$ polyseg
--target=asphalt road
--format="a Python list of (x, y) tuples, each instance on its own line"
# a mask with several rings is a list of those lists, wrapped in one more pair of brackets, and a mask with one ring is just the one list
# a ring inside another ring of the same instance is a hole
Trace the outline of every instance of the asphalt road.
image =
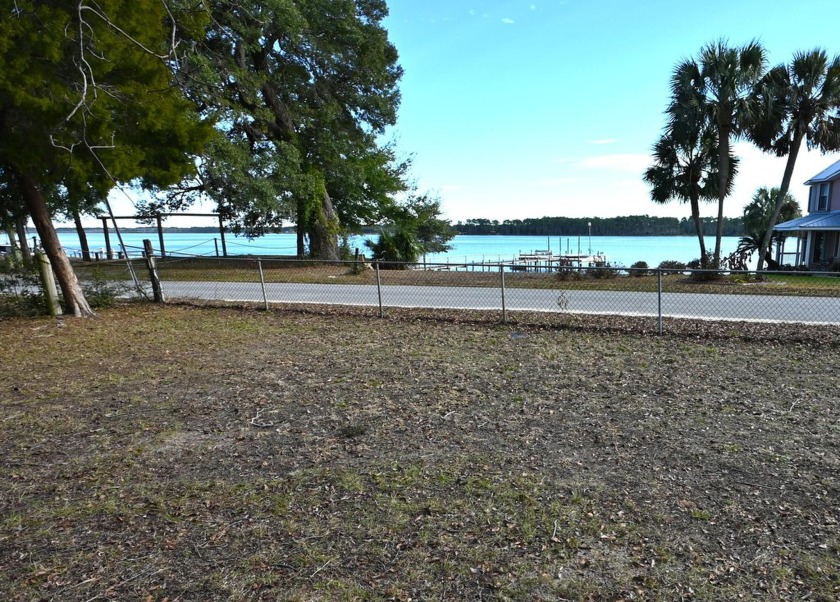
[[(840, 323), (840, 298), (729, 294), (666, 293), (662, 294), (662, 316), (667, 317), (805, 323)], [(519, 310), (643, 316), (658, 316), (659, 304), (657, 293), (610, 291), (553, 290), (510, 288), (505, 291), (504, 302), (507, 310)], [(398, 307), (502, 310), (502, 291), (496, 288), (410, 286), (382, 286), (382, 304), (386, 307)], [(379, 300), (376, 285), (308, 284), (273, 284), (266, 284), (266, 296), (269, 303), (292, 303), (378, 306)], [(185, 298), (247, 302), (264, 302), (260, 283), (203, 282), (164, 281), (163, 290), (168, 299)]]

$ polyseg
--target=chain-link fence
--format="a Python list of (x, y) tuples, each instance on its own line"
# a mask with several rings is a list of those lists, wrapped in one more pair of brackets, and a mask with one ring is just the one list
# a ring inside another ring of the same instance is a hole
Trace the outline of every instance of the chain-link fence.
[[(840, 277), (829, 273), (791, 272), (721, 272), (694, 270), (633, 270), (604, 267), (583, 267), (511, 263), (403, 264), (244, 258), (159, 259), (157, 267), (162, 295), (167, 300), (193, 300), (257, 304), (267, 307), (273, 304), (321, 304), (371, 307), (384, 317), (390, 308), (420, 308), (432, 310), (469, 310), (485, 312), (491, 320), (522, 320), (524, 314), (539, 314), (542, 321), (558, 316), (581, 315), (628, 316), (653, 320), (659, 333), (669, 318), (729, 321), (840, 325)], [(153, 294), (146, 260), (134, 260), (133, 268), (150, 299)], [(129, 280), (125, 262), (92, 267), (112, 279), (120, 272), (122, 280)]]

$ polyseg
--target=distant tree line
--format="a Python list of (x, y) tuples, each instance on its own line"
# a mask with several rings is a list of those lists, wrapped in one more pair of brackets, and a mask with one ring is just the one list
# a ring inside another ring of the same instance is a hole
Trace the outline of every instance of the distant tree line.
[[(523, 220), (509, 220), (469, 219), (464, 222), (457, 222), (454, 227), (458, 234), (471, 235), (505, 235), (588, 236), (590, 222), (592, 236), (666, 236), (695, 235), (695, 223), (689, 218), (676, 218), (644, 216), (624, 216), (605, 218), (581, 218), (559, 217), (528, 218)], [(723, 219), (723, 236), (739, 236), (743, 234), (743, 220), (739, 217)], [(716, 232), (717, 220), (713, 218), (700, 218), (705, 235), (714, 236)]]

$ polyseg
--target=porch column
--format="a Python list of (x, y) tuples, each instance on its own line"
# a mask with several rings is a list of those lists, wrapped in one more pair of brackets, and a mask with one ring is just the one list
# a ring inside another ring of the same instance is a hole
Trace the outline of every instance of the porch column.
[(813, 236), (813, 231), (806, 231), (805, 234), (806, 238), (805, 243), (805, 247), (803, 259), (803, 263), (810, 267), (811, 259), (811, 251)]

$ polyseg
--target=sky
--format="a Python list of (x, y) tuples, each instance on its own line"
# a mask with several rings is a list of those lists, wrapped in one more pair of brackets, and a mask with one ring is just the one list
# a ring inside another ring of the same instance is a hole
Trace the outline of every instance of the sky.
[[(693, 56), (706, 44), (721, 39), (738, 46), (755, 39), (766, 47), (770, 66), (789, 61), (795, 52), (822, 47), (831, 55), (840, 52), (840, 34), (836, 22), (836, 1), (724, 0), (687, 1), (676, 0), (391, 0), (385, 26), (399, 53), (404, 73), (401, 85), (402, 101), (397, 125), (391, 131), (401, 152), (414, 156), (413, 175), (420, 190), (440, 195), (445, 216), (454, 222), (474, 218), (505, 220), (547, 216), (598, 217), (625, 215), (689, 216), (687, 204), (653, 204), (641, 175), (651, 162), (650, 152), (664, 127), (671, 72), (679, 60)], [(742, 161), (733, 195), (725, 203), (725, 215), (738, 217), (758, 187), (780, 185), (785, 161), (762, 153), (746, 142), (736, 142), (735, 151)], [(803, 182), (839, 158), (840, 154), (822, 155), (817, 151), (800, 154), (790, 190), (803, 206), (808, 195)], [(717, 216), (715, 203), (702, 207), (703, 216)]]
[[(390, 14), (383, 23), (399, 53), (404, 75), (400, 86), (402, 99), (397, 123), (385, 136), (396, 141), (399, 154), (413, 157), (412, 177), (420, 191), (440, 196), (444, 217), (454, 222), (475, 218), (503, 220), (549, 216), (604, 217), (623, 215), (689, 216), (688, 206), (676, 202), (665, 205), (653, 204), (641, 175), (651, 162), (650, 152), (664, 127), (671, 72), (678, 61), (696, 55), (704, 45), (722, 39), (739, 46), (755, 39), (767, 48), (769, 66), (789, 61), (795, 52), (822, 47), (831, 55), (840, 53), (840, 34), (836, 18), (836, 0), (703, 0), (388, 0)], [(741, 164), (734, 191), (724, 206), (726, 216), (738, 217), (758, 187), (780, 185), (785, 160), (766, 155), (742, 140), (734, 145)], [(808, 196), (803, 182), (840, 158), (840, 154), (826, 156), (803, 149), (796, 166), (791, 191), (803, 206)], [(117, 215), (133, 215), (133, 207), (124, 193), (112, 194)], [(177, 218), (166, 221), (171, 226), (202, 225), (208, 220)], [(717, 216), (715, 203), (702, 206), (703, 216)], [(195, 206), (193, 211), (211, 211), (210, 207)]]

